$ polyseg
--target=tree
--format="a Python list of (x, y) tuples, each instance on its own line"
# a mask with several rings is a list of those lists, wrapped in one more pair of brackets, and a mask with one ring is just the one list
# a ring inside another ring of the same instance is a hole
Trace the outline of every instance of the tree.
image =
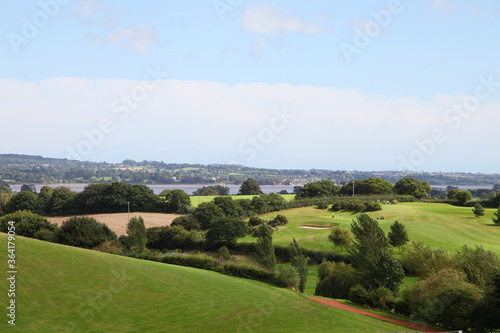
[(343, 229), (338, 226), (336, 228), (332, 230), (328, 237), (328, 240), (333, 243), (334, 243), (335, 246), (340, 246), (341, 248), (341, 253), (343, 250), (343, 246), (348, 246), (351, 244), (352, 240), (352, 236), (351, 232), (347, 229)]
[(225, 217), (223, 210), (213, 202), (205, 202), (196, 207), (193, 213), (193, 215), (200, 224), (202, 229), (209, 229), (210, 225), (217, 219)]
[(290, 261), (291, 265), (295, 268), (298, 273), (300, 281), (299, 284), (299, 292), (303, 293), (307, 282), (308, 274), (308, 267), (307, 263), (308, 259), (303, 254), (303, 253), (294, 237), (289, 246)]
[(472, 210), (475, 216), (478, 218), (481, 216), (485, 215), (485, 210), (479, 202), (476, 202)]
[(86, 248), (93, 248), (109, 240), (116, 240), (117, 236), (106, 224), (98, 222), (96, 219), (86, 216), (82, 216), (78, 217), (76, 216), (64, 221), (61, 227), (61, 231), (59, 234), (59, 243), (74, 246)]
[(340, 187), (333, 182), (329, 180), (323, 180), (321, 181), (308, 183), (301, 187), (298, 195), (295, 197), (299, 199), (303, 198), (322, 197), (329, 197), (341, 194), (340, 193)]
[(183, 213), (185, 208), (190, 205), (190, 197), (185, 191), (178, 189), (174, 189), (167, 194), (165, 198), (167, 202), (166, 204), (167, 210), (167, 212), (172, 213)]
[(41, 210), (46, 211), (46, 206), (48, 203), (53, 192), (53, 188), (49, 186), (43, 186), (40, 190), (40, 192), (38, 196), (38, 208)]
[(25, 191), (29, 192), (36, 193), (36, 186), (33, 184), (23, 184), (21, 187), (20, 191), (22, 192)]
[(238, 218), (239, 217), (243, 214), (243, 211), (240, 205), (234, 200), (230, 197), (225, 196), (227, 197), (218, 197), (214, 198), (213, 203), (222, 209), (223, 212), (225, 216)]
[(430, 197), (428, 192), (432, 192), (432, 189), (427, 181), (422, 182), (415, 178), (408, 177), (400, 179), (394, 186), (393, 190), (396, 194), (403, 195), (410, 195), (420, 199), (421, 198), (428, 198)]
[(355, 238), (352, 245), (348, 249), (354, 267), (357, 271), (363, 287), (367, 289), (376, 289), (382, 286), (394, 291), (398, 290), (400, 284), (404, 276), (404, 272), (400, 263), (391, 256), (388, 251), (389, 243), (382, 229), (378, 226), (378, 222), (374, 220), (365, 214), (361, 214), (351, 225), (351, 231)]
[(189, 231), (194, 230), (201, 229), (202, 226), (199, 221), (195, 218), (193, 214), (186, 214), (188, 215), (183, 215), (176, 218), (172, 221), (171, 226), (181, 226), (185, 229)]
[(147, 241), (147, 237), (146, 228), (142, 217), (136, 218), (138, 217), (132, 217), (128, 223), (126, 232), (128, 236), (125, 239), (125, 243), (128, 247), (132, 248), (141, 254), (143, 252), (146, 246)]
[(163, 191), (159, 193), (159, 196), (162, 197), (166, 197), (168, 193), (169, 193), (173, 190), (167, 189), (163, 189), (165, 190), (161, 190)]
[(472, 195), (470, 191), (466, 190), (452, 189), (447, 193), (447, 197), (449, 200), (453, 200), (457, 201), (457, 203), (461, 205), (465, 205), (466, 202), (472, 199)]
[(248, 227), (246, 223), (240, 219), (232, 217), (223, 217), (214, 220), (211, 224), (206, 234), (206, 239), (210, 244), (221, 245), (234, 245), (237, 238), (244, 237), (247, 233)]
[(259, 184), (254, 180), (251, 178), (249, 178), (243, 182), (240, 188), (238, 195), (256, 195), (263, 194)]
[(404, 224), (400, 223), (396, 220), (390, 227), (391, 231), (389, 232), (387, 236), (388, 236), (389, 244), (394, 247), (399, 247), (400, 252), (401, 254), (401, 247), (407, 243), (408, 241), (409, 243), (409, 238), (405, 227)]
[(16, 235), (40, 239), (48, 241), (54, 241), (59, 228), (56, 224), (50, 223), (46, 218), (28, 211), (16, 211), (16, 212), (8, 214), (0, 218), (0, 232), (8, 232), (8, 222), (12, 221), (16, 222), (14, 226), (15, 226)]
[(21, 210), (27, 210), (32, 211), (37, 208), (38, 200), (37, 195), (32, 192), (28, 191), (24, 191), (16, 194), (11, 198), (7, 205), (7, 212), (9, 213)]
[(494, 214), (496, 217), (497, 218), (493, 217), (492, 220), (495, 224), (500, 224), (500, 205), (497, 210), (497, 212), (494, 212)]
[(275, 251), (272, 242), (272, 233), (271, 229), (265, 224), (260, 224), (257, 230), (257, 236), (256, 249), (257, 259), (259, 263), (269, 270), (274, 271), (276, 267), (276, 260)]
[(70, 208), (68, 207), (72, 200), (79, 196), (76, 192), (72, 192), (70, 188), (61, 186), (62, 187), (54, 188), (48, 200), (42, 209), (47, 213), (57, 215), (61, 214), (65, 212)]
[(483, 298), (474, 306), (469, 315), (472, 327), (474, 332), (497, 332), (500, 328), (500, 273), (496, 273), (493, 277), (493, 281), (487, 289)]
[(214, 195), (215, 196), (219, 195), (222, 196), (229, 195), (230, 190), (229, 187), (225, 187), (220, 185), (213, 185), (211, 186), (203, 186), (202, 188), (198, 188), (197, 190), (193, 192), (192, 196), (210, 196)]

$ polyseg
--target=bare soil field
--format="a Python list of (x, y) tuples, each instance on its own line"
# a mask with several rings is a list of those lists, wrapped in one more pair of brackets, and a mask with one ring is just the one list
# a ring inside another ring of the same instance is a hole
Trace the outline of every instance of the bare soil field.
[[(111, 214), (96, 214), (86, 215), (94, 218), (98, 221), (104, 223), (119, 236), (125, 234), (128, 221), (128, 213), (115, 213)], [(129, 218), (141, 216), (144, 220), (146, 228), (160, 226), (169, 226), (173, 220), (180, 215), (172, 214), (131, 212)], [(57, 223), (60, 227), (64, 221), (71, 217), (70, 215), (65, 217), (48, 217), (47, 219), (52, 223)]]

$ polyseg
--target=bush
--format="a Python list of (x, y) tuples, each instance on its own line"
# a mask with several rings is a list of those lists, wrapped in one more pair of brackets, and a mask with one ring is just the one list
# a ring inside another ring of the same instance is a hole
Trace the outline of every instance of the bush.
[(329, 205), (327, 202), (323, 201), (322, 201), (318, 203), (317, 208), (320, 209), (327, 209)]
[(358, 284), (350, 288), (348, 295), (348, 298), (351, 302), (362, 305), (369, 305), (371, 302), (369, 293), (365, 288)]
[[(28, 211), (18, 211), (7, 215), (0, 218), (0, 231), (7, 233), (8, 229), (8, 222), (13, 221), (17, 223), (14, 223), (16, 235), (40, 239), (50, 241), (55, 241), (59, 228), (56, 224), (50, 223), (46, 218)], [(21, 192), (24, 193), (32, 193), (30, 192)]]
[(269, 225), (273, 227), (276, 227), (285, 225), (289, 222), (286, 216), (278, 214), (274, 219), (269, 222)]
[(58, 239), (60, 243), (67, 245), (88, 248), (93, 248), (109, 240), (117, 239), (117, 235), (105, 224), (99, 222), (94, 218), (86, 216), (80, 217), (72, 217), (65, 221), (62, 224)]
[(410, 246), (406, 250), (401, 259), (401, 262), (407, 271), (422, 278), (426, 278), (433, 274), (434, 274), (443, 269), (452, 267), (453, 265), (452, 261), (448, 252), (446, 249), (436, 249), (424, 244), (423, 242), (412, 242)]
[(315, 290), (315, 295), (333, 298), (338, 298), (343, 299), (348, 298), (350, 289), (355, 285), (357, 280), (355, 271), (351, 265), (346, 265), (343, 263), (333, 263), (325, 260), (323, 263), (319, 265), (318, 272), (318, 283)]
[(172, 221), (171, 226), (180, 226), (189, 231), (192, 230), (196, 230), (201, 229), (202, 225), (201, 224), (192, 214), (188, 214), (188, 215), (179, 216)]
[(253, 216), (249, 218), (248, 225), (253, 227), (255, 226), (259, 226), (261, 224), (265, 223), (266, 221), (261, 218), (257, 216)]
[(295, 268), (291, 266), (285, 265), (287, 266), (278, 266), (278, 272), (277, 279), (280, 287), (289, 287), (295, 289), (297, 289), (298, 284), (299, 286), (300, 279), (299, 275)]
[(380, 287), (375, 290), (371, 291), (369, 294), (370, 299), (370, 303), (369, 305), (375, 308), (383, 309), (388, 310), (386, 309), (391, 309), (395, 306), (396, 300), (392, 292), (388, 288), (384, 287)]
[(228, 250), (227, 246), (222, 246), (224, 247), (219, 248), (218, 252), (219, 256), (219, 258), (221, 257), (225, 259), (226, 260), (230, 260), (231, 258), (231, 256)]

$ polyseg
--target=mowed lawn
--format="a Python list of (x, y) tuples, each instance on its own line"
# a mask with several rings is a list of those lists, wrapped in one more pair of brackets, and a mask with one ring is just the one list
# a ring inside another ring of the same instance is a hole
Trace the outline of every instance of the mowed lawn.
[[(375, 319), (320, 305), (289, 289), (279, 288), (255, 281), (231, 277), (213, 272), (123, 257), (20, 237), (15, 239), (17, 272), (16, 281), (16, 331), (27, 332), (251, 332), (392, 332), (408, 330), (403, 327)], [(0, 323), (0, 332), (13, 330), (7, 323), (6, 311), (8, 286), (5, 267), (0, 284), (0, 303), (4, 310), (3, 319)], [(6, 234), (0, 233), (0, 243), (5, 250), (7, 239)]]
[[(479, 219), (474, 216), (470, 207), (460, 207), (444, 204), (414, 202), (416, 203), (401, 203), (394, 205), (382, 205), (382, 211), (367, 213), (374, 219), (383, 216), (385, 220), (378, 220), (379, 224), (386, 234), (390, 231), (390, 225), (397, 220), (405, 225), (411, 240), (424, 242), (435, 247), (442, 247), (453, 251), (465, 244), (472, 246), (481, 245), (486, 249), (491, 250), (500, 256), (500, 226), (494, 225), (492, 218), (496, 209), (486, 209), (486, 214)], [(357, 213), (347, 212), (335, 212), (335, 218), (332, 218), (332, 212), (327, 210), (321, 210), (311, 207), (305, 207), (278, 212), (287, 216), (290, 222), (286, 227), (274, 232), (273, 237), (274, 244), (283, 245), (288, 245), (292, 237), (296, 238), (300, 246), (311, 249), (340, 252), (340, 248), (336, 248), (326, 239), (331, 230), (305, 229), (299, 228), (299, 226), (309, 225), (322, 226), (334, 226), (339, 225), (343, 228), (350, 228), (351, 221), (357, 217)], [(265, 219), (272, 219), (279, 213), (277, 212), (261, 215)], [(247, 237), (241, 241), (255, 241), (254, 237)]]
[[(207, 202), (211, 202), (216, 196), (192, 196), (190, 197), (191, 201), (191, 205), (192, 207), (196, 207), (202, 203)], [(251, 199), (256, 196), (254, 195), (229, 195), (232, 199), (236, 200), (247, 199)], [(295, 194), (284, 194), (286, 195), (281, 195), (285, 200), (286, 201), (290, 201), (294, 199), (295, 198)]]

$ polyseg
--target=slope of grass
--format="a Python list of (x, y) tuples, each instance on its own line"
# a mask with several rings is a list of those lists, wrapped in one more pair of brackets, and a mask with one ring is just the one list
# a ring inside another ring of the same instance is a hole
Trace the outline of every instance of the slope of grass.
[[(122, 257), (25, 238), (16, 237), (17, 270), (16, 295), (16, 330), (26, 332), (208, 332), (251, 331), (274, 332), (358, 332), (403, 331), (402, 327), (374, 319), (319, 305), (288, 289), (281, 289), (254, 281), (230, 277), (212, 272)], [(0, 331), (5, 332), (9, 329), (6, 315), (7, 293), (8, 287), (6, 277), (7, 266), (4, 258), (0, 286), (0, 303), (5, 312), (0, 323)], [(0, 247), (6, 252), (6, 235), (0, 232)]]
[[(367, 213), (374, 219), (383, 216), (385, 220), (379, 220), (379, 225), (387, 234), (390, 230), (390, 225), (397, 220), (405, 225), (411, 240), (424, 242), (435, 247), (442, 247), (453, 251), (465, 244), (473, 246), (477, 244), (500, 255), (500, 226), (494, 225), (492, 221), (493, 214), (497, 209), (486, 209), (484, 217), (475, 218), (470, 207), (460, 207), (444, 204), (414, 202), (416, 203), (402, 203), (394, 205), (383, 205), (383, 210)], [(319, 230), (298, 228), (305, 225), (330, 226), (339, 225), (343, 228), (350, 228), (351, 221), (357, 217), (357, 213), (347, 212), (335, 212), (335, 218), (332, 218), (332, 212), (311, 207), (305, 207), (278, 212), (288, 217), (290, 223), (284, 228), (274, 232), (273, 237), (274, 244), (283, 245), (288, 245), (292, 237), (296, 238), (301, 247), (319, 250), (340, 252), (340, 248), (335, 248), (327, 240), (330, 229)], [(262, 218), (270, 220), (275, 217), (277, 212), (262, 215)], [(253, 242), (256, 238), (248, 237), (241, 241)], [(397, 255), (400, 251), (396, 250), (393, 252)]]

